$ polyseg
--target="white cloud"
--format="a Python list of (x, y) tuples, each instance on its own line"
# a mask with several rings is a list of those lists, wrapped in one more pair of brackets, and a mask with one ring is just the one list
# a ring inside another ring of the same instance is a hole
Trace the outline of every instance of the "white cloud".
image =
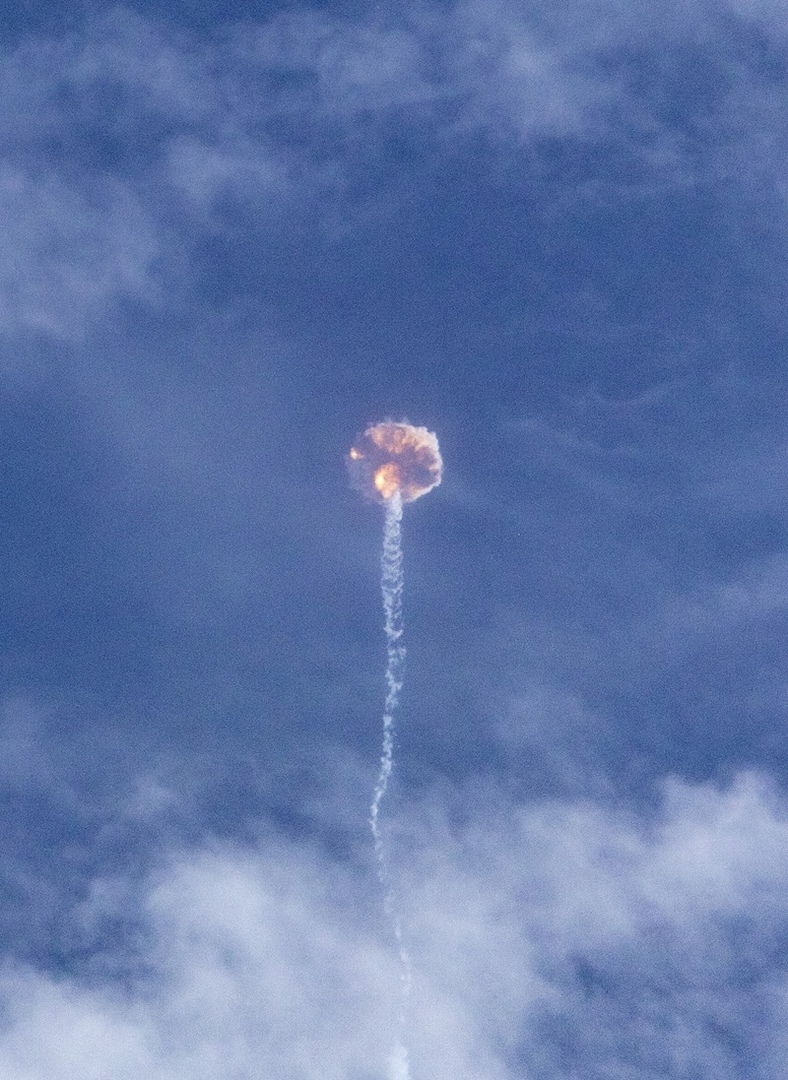
[(459, 120), (459, 127), (480, 127), (498, 131), (505, 136), (522, 136), (545, 133), (560, 134), (579, 133), (591, 122), (595, 128), (599, 125), (598, 111), (611, 89), (599, 73), (595, 74), (578, 63), (583, 51), (577, 39), (546, 33), (539, 20), (529, 18), (520, 7), (504, 1), (472, 0), (456, 7), (450, 26), (453, 49), (447, 50), (453, 94), (466, 98)]
[(222, 192), (244, 193), (255, 200), (275, 198), (278, 204), (287, 191), (289, 183), (287, 165), (284, 159), (278, 160), (253, 140), (237, 135), (224, 145), (207, 142), (194, 137), (186, 137), (174, 140), (168, 150), (166, 173), (173, 186), (190, 200), (196, 209), (207, 209)]
[(64, 179), (53, 173), (35, 175), (32, 171), (5, 166), (0, 169), (0, 228), (4, 237), (0, 261), (0, 328), (26, 327), (57, 334), (68, 334), (81, 327), (85, 313), (114, 294), (127, 291), (152, 297), (156, 293), (150, 268), (159, 251), (159, 241), (143, 207), (127, 185), (109, 179), (92, 192), (70, 186)]
[[(387, 123), (409, 126), (440, 147), (470, 132), (492, 135), (499, 144), (517, 146), (537, 134), (615, 140), (641, 159), (640, 179), (684, 182), (696, 175), (698, 156), (685, 131), (673, 129), (609, 61), (615, 52), (680, 40), (697, 43), (719, 31), (712, 13), (695, 6), (665, 4), (652, 11), (611, 2), (590, 14), (585, 3), (530, 11), (506, 0), (465, 0), (451, 7), (410, 6), (394, 17), (339, 18), (305, 7), (209, 39), (181, 33), (119, 8), (58, 39), (31, 38), (0, 56), (0, 88), (7, 107), (0, 121), (0, 136), (8, 153), (0, 180), (0, 217), (5, 253), (0, 264), (0, 329), (31, 327), (53, 333), (78, 334), (88, 318), (121, 294), (156, 296), (164, 257), (174, 260), (189, 250), (195, 227), (205, 228), (228, 192), (265, 213), (285, 213), (290, 204), (348, 199), (355, 170), (363, 171)], [(738, 94), (730, 93), (730, 106), (720, 102), (718, 121), (736, 145), (776, 145), (783, 120), (769, 93), (743, 125)], [(746, 65), (730, 63), (731, 86), (750, 87)], [(775, 10), (762, 4), (753, 15), (771, 26)]]
[[(394, 978), (391, 960), (364, 932), (350, 912), (346, 885), (330, 867), (316, 865), (309, 853), (281, 849), (258, 855), (230, 849), (209, 850), (176, 860), (151, 888), (145, 903), (151, 942), (148, 958), (156, 974), (138, 987), (89, 986), (9, 967), (0, 981), (5, 1017), (0, 1043), (0, 1072), (10, 1080), (85, 1077), (108, 1080), (145, 1075), (155, 1079), (209, 1080), (250, 1076), (336, 1080), (380, 1074), (370, 1063), (385, 1058), (386, 1008)], [(115, 896), (127, 901), (129, 895), (115, 885), (103, 891), (97, 903), (105, 915)]]
[[(600, 805), (554, 801), (528, 806), (474, 804), (470, 788), (452, 809), (434, 797), (413, 808), (400, 860), (403, 906), (415, 974), (410, 1043), (414, 1074), (441, 1080), (513, 1080), (534, 1069), (539, 1076), (736, 1075), (736, 1042), (752, 1056), (753, 1075), (773, 1076), (786, 981), (774, 945), (788, 927), (788, 819), (782, 799), (756, 775), (742, 775), (728, 788), (669, 782), (657, 812), (640, 814)], [(134, 980), (86, 979), (6, 964), (1, 980), (0, 1072), (10, 1080), (118, 1080), (145, 1075), (154, 1080), (221, 1080), (256, 1077), (289, 1080), (382, 1080), (395, 1026), (397, 973), (392, 957), (372, 931), (378, 899), (357, 866), (335, 863), (314, 848), (269, 836), (257, 851), (221, 844), (175, 856), (149, 880), (141, 900), (142, 931), (134, 940), (149, 973)], [(92, 914), (129, 916), (132, 892), (113, 881), (94, 891)]]
[[(419, 1003), (426, 1011), (433, 996), (451, 1002), (452, 1013), (477, 1055), (485, 1049), (507, 1076), (517, 1076), (513, 1053), (518, 1044), (526, 1061), (539, 1060), (546, 1076), (587, 1075), (696, 1075), (732, 1075), (736, 1065), (732, 1047), (752, 1040), (751, 1020), (740, 1012), (742, 988), (768, 1012), (784, 973), (774, 963), (773, 943), (788, 926), (786, 839), (788, 830), (785, 807), (758, 777), (743, 774), (728, 790), (671, 781), (656, 817), (591, 804), (554, 801), (518, 810), (502, 805), (499, 815), (473, 815), (472, 802), (458, 802), (457, 815), (467, 810), (472, 824), (459, 830), (442, 811), (429, 817), (429, 842), (418, 829), (417, 858), (406, 861), (415, 956), (421, 976)], [(441, 1048), (431, 1044), (427, 1026), (417, 1034), (419, 1054), (435, 1056), (426, 1072), (439, 1077)], [(662, 1071), (659, 1063), (675, 1051), (670, 1039), (680, 1034), (684, 1064)], [(765, 1052), (776, 1031), (762, 1031), (750, 1053)], [(557, 1046), (541, 1037), (549, 1021), (558, 1033)], [(560, 1064), (561, 1039), (575, 1054)]]

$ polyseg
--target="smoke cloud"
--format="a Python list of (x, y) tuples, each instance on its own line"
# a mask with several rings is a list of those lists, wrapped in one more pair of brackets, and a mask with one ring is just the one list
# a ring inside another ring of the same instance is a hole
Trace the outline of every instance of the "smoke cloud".
[(408, 424), (385, 421), (368, 427), (356, 441), (346, 458), (351, 486), (373, 501), (386, 504), (397, 493), (404, 503), (413, 501), (431, 490), (441, 482), (442, 462), (436, 436), (425, 428)]

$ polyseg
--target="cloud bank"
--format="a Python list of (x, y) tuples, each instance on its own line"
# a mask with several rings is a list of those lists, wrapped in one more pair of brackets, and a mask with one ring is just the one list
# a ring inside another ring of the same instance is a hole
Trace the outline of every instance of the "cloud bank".
[[(415, 979), (411, 1021), (412, 1074), (443, 1080), (512, 1080), (520, 1076), (779, 1076), (788, 983), (780, 957), (788, 926), (788, 807), (756, 774), (742, 774), (726, 787), (669, 782), (650, 813), (563, 800), (516, 807), (497, 797), (474, 801), (472, 789), (455, 793), (454, 807), (432, 795), (400, 822), (400, 870)], [(79, 976), (6, 962), (1, 977), (0, 1067), (9, 1080), (120, 1080), (144, 1074), (158, 1080), (278, 1077), (295, 1080), (384, 1077), (387, 1032), (393, 1029), (396, 971), (390, 948), (375, 929), (362, 864), (338, 862), (318, 846), (269, 836), (258, 846), (216, 842), (168, 854), (139, 891), (134, 911), (120, 883), (97, 879), (80, 908), (84, 926), (136, 926), (111, 942), (107, 952), (126, 951), (129, 975), (107, 979), (99, 952)]]

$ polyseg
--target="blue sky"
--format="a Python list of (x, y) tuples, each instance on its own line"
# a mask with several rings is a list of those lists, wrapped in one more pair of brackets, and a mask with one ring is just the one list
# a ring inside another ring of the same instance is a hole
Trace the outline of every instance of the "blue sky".
[(404, 512), (407, 659), (394, 774), (383, 821), (414, 978), (408, 1036), (412, 1080), (778, 1080), (785, 1074), (788, 991), (787, 469), (788, 14), (778, 2), (447, 2), (163, 5), (6, 7), (0, 23), (0, 259), (1, 667), (0, 1075), (21, 1080), (392, 1080), (385, 1063), (396, 1029), (398, 969), (380, 899), (367, 817), (378, 765), (385, 657), (378, 583), (382, 514), (347, 488), (342, 457), (369, 422), (404, 418), (438, 433), (445, 465), (443, 485)]

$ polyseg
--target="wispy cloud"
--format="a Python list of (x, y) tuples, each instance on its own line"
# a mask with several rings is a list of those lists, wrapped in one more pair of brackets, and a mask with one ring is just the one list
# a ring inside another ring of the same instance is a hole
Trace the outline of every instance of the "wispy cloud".
[(0, 172), (0, 218), (4, 239), (0, 264), (0, 325), (6, 332), (21, 327), (57, 335), (81, 330), (86, 312), (94, 311), (113, 296), (127, 292), (152, 299), (157, 295), (151, 267), (160, 250), (160, 241), (150, 219), (129, 186), (112, 179), (79, 187), (70, 184), (53, 169), (40, 172), (4, 167)]
[[(665, 79), (678, 79), (692, 52), (713, 48), (696, 27), (724, 36), (721, 21), (684, 18), (669, 4), (662, 19), (646, 19), (657, 35), (644, 34), (642, 20), (619, 4), (604, 6), (593, 20), (582, 5), (530, 14), (504, 0), (469, 0), (456, 5), (406, 8), (396, 16), (339, 17), (303, 7), (202, 40), (117, 7), (59, 39), (31, 38), (0, 56), (0, 84), (9, 107), (0, 123), (0, 132), (7, 154), (0, 181), (0, 220), (6, 240), (0, 271), (0, 325), (72, 334), (104, 303), (124, 294), (157, 299), (171, 267), (190, 250), (195, 230), (221, 228), (223, 197), (232, 196), (267, 217), (318, 203), (347, 205), (360, 198), (359, 183), (396, 131), (409, 132), (434, 154), (443, 154), (460, 140), (480, 135), (516, 155), (530, 139), (598, 140), (617, 161), (609, 183), (685, 182), (702, 166), (720, 176), (730, 171), (711, 145), (722, 145), (742, 163), (744, 142), (773, 147), (785, 139), (769, 85), (747, 99), (762, 103), (744, 125), (737, 88), (749, 87), (758, 74), (733, 54), (716, 62), (726, 68), (710, 93), (682, 102), (687, 122), (668, 116), (655, 95)], [(663, 50), (649, 79), (635, 53)], [(775, 21), (765, 8), (753, 15), (770, 28)], [(605, 177), (599, 172), (591, 185), (601, 192)], [(580, 168), (576, 184), (592, 183)]]

